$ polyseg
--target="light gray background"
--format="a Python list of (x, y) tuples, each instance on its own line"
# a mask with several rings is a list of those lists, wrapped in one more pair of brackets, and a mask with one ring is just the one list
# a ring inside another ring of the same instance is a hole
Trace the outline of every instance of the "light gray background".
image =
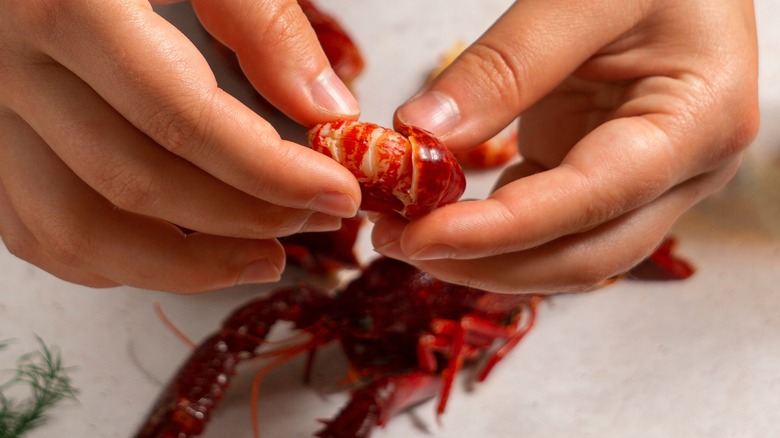
[[(780, 129), (780, 89), (777, 85), (780, 54), (780, 3), (773, 0), (756, 1), (760, 32), (762, 129), (737, 178), (728, 188), (691, 211), (675, 227), (681, 253), (695, 261), (699, 272), (689, 281), (671, 284), (620, 283), (597, 293), (553, 298), (542, 305), (536, 330), (495, 371), (487, 382), (472, 387), (459, 380), (439, 426), (430, 402), (396, 418), (374, 437), (665, 437), (780, 437)], [(63, 404), (54, 412), (51, 423), (29, 437), (128, 437), (189, 350), (156, 317), (152, 304), (157, 301), (185, 333), (198, 340), (214, 329), (231, 308), (270, 289), (266, 287), (243, 287), (206, 295), (182, 297), (127, 288), (96, 290), (67, 284), (13, 257), (2, 247), (0, 257), (0, 339), (17, 338), (10, 351), (0, 351), (0, 369), (12, 368), (16, 356), (35, 348), (34, 333), (59, 346), (81, 392), (78, 403)], [(415, 91), (438, 57), (457, 40), (473, 41), (511, 2), (505, 1), (418, 0), (330, 0), (325, 3), (352, 32), (367, 57), (367, 69), (356, 85), (366, 121), (389, 124), (394, 108)], [(333, 415), (345, 401), (345, 393), (330, 393), (331, 382), (340, 378), (344, 367), (335, 348), (322, 354), (312, 388), (301, 385), (301, 360), (273, 372), (263, 388), (260, 415), (264, 437), (308, 437), (319, 427), (315, 420)], [(251, 437), (246, 387), (257, 365), (248, 365), (204, 437)], [(467, 197), (485, 196), (495, 173), (470, 175)], [(239, 92), (242, 87), (228, 72), (217, 74), (226, 89)], [(372, 257), (366, 234), (360, 240), (361, 258)], [(187, 27), (187, 14), (177, 22)]]

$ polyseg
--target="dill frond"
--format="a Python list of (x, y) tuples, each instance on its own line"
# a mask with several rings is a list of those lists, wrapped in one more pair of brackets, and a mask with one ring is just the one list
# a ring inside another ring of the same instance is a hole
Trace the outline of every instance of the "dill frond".
[[(47, 414), (50, 409), (61, 401), (76, 398), (78, 391), (72, 384), (68, 374), (71, 369), (63, 366), (59, 351), (48, 347), (41, 338), (36, 336), (40, 349), (26, 354), (18, 358), (13, 377), (6, 382), (0, 385), (0, 438), (19, 438), (31, 430), (44, 424), (48, 419)], [(19, 386), (28, 386), (30, 396), (18, 401), (6, 395), (9, 388)], [(8, 346), (9, 341), (0, 341), (0, 351)]]

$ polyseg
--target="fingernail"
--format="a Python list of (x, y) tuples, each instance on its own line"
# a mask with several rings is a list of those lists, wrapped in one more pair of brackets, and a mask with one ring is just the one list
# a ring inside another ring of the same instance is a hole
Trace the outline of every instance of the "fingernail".
[(406, 256), (401, 249), (399, 240), (396, 240), (377, 247), (376, 246), (375, 251), (384, 256), (396, 259), (402, 259), (406, 258)]
[(328, 68), (317, 77), (311, 88), (311, 94), (313, 99), (318, 106), (325, 111), (342, 116), (355, 116), (359, 114), (360, 110), (359, 106), (353, 95), (331, 68)]
[(385, 215), (386, 214), (374, 211), (366, 211), (364, 216), (368, 219), (367, 220), (373, 223), (376, 223), (383, 219)]
[(354, 200), (349, 196), (339, 193), (325, 193), (320, 195), (309, 205), (309, 209), (330, 215), (345, 218), (350, 218), (356, 215), (358, 207)]
[(448, 258), (452, 258), (456, 253), (455, 247), (443, 244), (434, 244), (421, 249), (409, 257), (414, 260), (428, 260)]
[(404, 222), (386, 216), (376, 223), (375, 223), (372, 234), (372, 244), (377, 252), (385, 256), (398, 259), (402, 259), (406, 257), (401, 248), (400, 241), (405, 226)]
[(313, 232), (334, 231), (340, 229), (342, 225), (341, 218), (324, 213), (314, 212), (308, 219), (298, 232)]
[(453, 130), (460, 120), (460, 112), (457, 104), (452, 97), (440, 92), (433, 91), (431, 92), (425, 92), (414, 98), (400, 108), (397, 114), (398, 119), (405, 124), (420, 127), (429, 131), (438, 136), (443, 136)]
[(266, 259), (256, 260), (246, 265), (238, 279), (237, 284), (252, 284), (273, 282), (279, 280), (281, 276), (281, 268)]

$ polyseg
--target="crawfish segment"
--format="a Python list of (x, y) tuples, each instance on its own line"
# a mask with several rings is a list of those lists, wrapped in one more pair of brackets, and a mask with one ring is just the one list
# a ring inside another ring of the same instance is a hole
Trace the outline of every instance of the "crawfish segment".
[(313, 149), (333, 158), (352, 172), (360, 184), (363, 197), (362, 209), (386, 213), (395, 212), (409, 219), (424, 215), (436, 208), (457, 201), (465, 189), (465, 177), (459, 164), (445, 145), (428, 132), (416, 127), (401, 125), (397, 132), (379, 125), (348, 120), (342, 120), (318, 125), (309, 131), (309, 141)]

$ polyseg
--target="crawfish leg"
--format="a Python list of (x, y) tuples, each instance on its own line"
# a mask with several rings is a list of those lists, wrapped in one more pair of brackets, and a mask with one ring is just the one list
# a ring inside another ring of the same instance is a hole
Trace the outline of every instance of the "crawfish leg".
[(441, 386), (441, 379), (438, 375), (421, 372), (414, 372), (406, 374), (378, 378), (368, 385), (352, 392), (350, 401), (333, 420), (322, 421), (326, 427), (314, 435), (321, 438), (368, 438), (375, 426), (384, 426), (389, 418), (399, 412), (412, 406), (432, 398), (437, 394)]
[(684, 259), (677, 256), (674, 252), (676, 241), (671, 237), (667, 237), (653, 253), (636, 266), (629, 270), (628, 277), (641, 280), (654, 280), (658, 281), (671, 280), (680, 280), (688, 278), (694, 274), (695, 269), (691, 263)]
[(461, 368), (466, 360), (474, 359), (483, 351), (491, 346), (495, 340), (502, 340), (505, 344), (488, 361), (488, 371), (521, 340), (527, 330), (520, 333), (517, 328), (500, 325), (488, 320), (474, 316), (467, 316), (457, 320), (438, 319), (433, 322), (433, 334), (419, 338), (421, 343), (418, 347), (418, 358), (421, 368), (428, 370), (434, 359), (433, 352), (442, 352), (449, 358), (449, 362), (441, 372), (443, 381), (439, 403), (437, 409), (437, 414), (441, 415), (445, 410), (453, 384), (455, 376)]

